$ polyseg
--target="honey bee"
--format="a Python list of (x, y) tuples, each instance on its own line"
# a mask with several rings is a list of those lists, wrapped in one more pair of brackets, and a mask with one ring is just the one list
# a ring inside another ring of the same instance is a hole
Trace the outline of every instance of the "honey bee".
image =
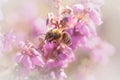
[(48, 31), (45, 37), (45, 40), (50, 41), (48, 42), (54, 41), (59, 43), (60, 42), (65, 43), (63, 44), (69, 45), (71, 42), (71, 38), (69, 34), (64, 30), (58, 29), (52, 29)]

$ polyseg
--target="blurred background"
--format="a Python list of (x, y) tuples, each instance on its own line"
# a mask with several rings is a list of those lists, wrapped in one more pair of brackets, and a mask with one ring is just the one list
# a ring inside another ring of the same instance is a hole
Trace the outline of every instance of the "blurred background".
[[(23, 37), (26, 35), (31, 35), (31, 27), (28, 27), (32, 24), (29, 24), (31, 21), (37, 18), (41, 18), (41, 22), (42, 24), (46, 23), (44, 22), (47, 16), (47, 13), (50, 12), (54, 12), (54, 4), (53, 0), (0, 0), (0, 34), (11, 31), (20, 32), (19, 34), (23, 34), (24, 33)], [(101, 9), (102, 14), (103, 24), (98, 28), (98, 32), (101, 37), (105, 40), (112, 44), (115, 47), (116, 51), (114, 55), (110, 58), (110, 62), (109, 63), (105, 65), (101, 65), (90, 68), (91, 70), (91, 75), (93, 74), (96, 76), (96, 80), (120, 80), (120, 29), (119, 31), (120, 23), (120, 0), (105, 0), (105, 4), (104, 4)], [(13, 55), (10, 54), (13, 54), (16, 52), (10, 52), (12, 53), (6, 52), (8, 53), (1, 57), (0, 58), (0, 80), (16, 80), (14, 79), (10, 79), (13, 73), (14, 64)], [(67, 70), (66, 68), (66, 72), (68, 75), (68, 79), (66, 80), (76, 80), (76, 76), (75, 75), (79, 73), (79, 70), (75, 67), (79, 65), (79, 61), (76, 61), (75, 64), (70, 64), (70, 65)], [(63, 0), (63, 5), (71, 5), (75, 3), (78, 3), (78, 0)], [(90, 76), (91, 77), (87, 80), (95, 80), (93, 76)], [(80, 53), (79, 49), (76, 53)], [(36, 79), (31, 79), (34, 80), (38, 80)], [(77, 80), (81, 80), (82, 79), (77, 79)]]

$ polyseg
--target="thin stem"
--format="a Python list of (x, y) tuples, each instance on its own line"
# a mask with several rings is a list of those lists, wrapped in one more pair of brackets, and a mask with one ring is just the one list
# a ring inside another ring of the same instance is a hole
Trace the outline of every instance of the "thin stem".
[(57, 13), (58, 18), (61, 12), (61, 1), (63, 0), (54, 0), (56, 5), (55, 5), (57, 12)]

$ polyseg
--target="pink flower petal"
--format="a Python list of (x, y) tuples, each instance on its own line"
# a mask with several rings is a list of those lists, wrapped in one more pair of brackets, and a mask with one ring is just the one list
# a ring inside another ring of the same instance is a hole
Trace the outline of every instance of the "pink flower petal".
[(18, 54), (15, 56), (17, 64), (18, 62), (19, 64), (22, 60), (24, 56), (20, 53), (16, 53)]
[(43, 67), (44, 66), (44, 62), (42, 58), (38, 56), (33, 57), (31, 59), (33, 64), (38, 66)]
[(31, 60), (29, 56), (25, 55), (24, 56), (22, 60), (22, 62), (25, 68), (32, 69), (34, 68), (34, 65), (33, 65)]

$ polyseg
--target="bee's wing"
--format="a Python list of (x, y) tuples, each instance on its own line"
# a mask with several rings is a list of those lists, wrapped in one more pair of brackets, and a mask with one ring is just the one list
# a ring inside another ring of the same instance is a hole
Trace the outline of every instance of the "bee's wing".
[(64, 32), (63, 31), (62, 38), (62, 42), (68, 45), (71, 43), (71, 38), (69, 34), (70, 33)]

